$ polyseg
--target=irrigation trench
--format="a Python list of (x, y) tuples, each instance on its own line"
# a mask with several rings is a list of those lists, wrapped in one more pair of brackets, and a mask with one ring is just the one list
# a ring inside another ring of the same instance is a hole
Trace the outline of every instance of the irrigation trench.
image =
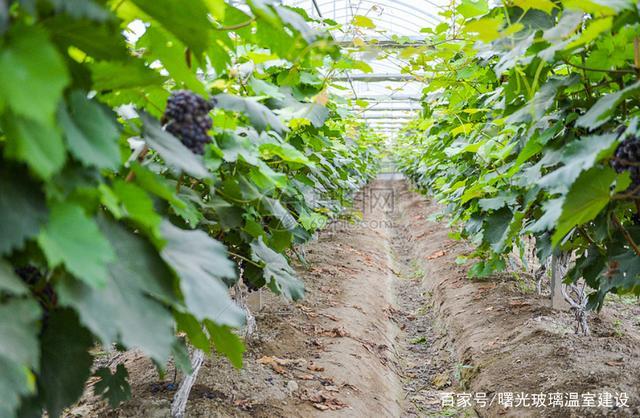
[[(301, 249), (308, 263), (295, 266), (307, 289), (305, 299), (293, 304), (264, 291), (260, 303), (249, 301), (257, 321), (257, 331), (248, 343), (243, 369), (235, 370), (225, 359), (215, 356), (205, 358), (188, 400), (185, 417), (380, 417), (501, 416), (598, 417), (613, 411), (600, 409), (529, 409), (507, 408), (494, 404), (483, 407), (463, 403), (443, 408), (442, 397), (450, 392), (494, 395), (504, 390), (512, 393), (626, 391), (634, 408), (617, 410), (613, 416), (639, 416), (638, 375), (624, 370), (640, 370), (640, 337), (632, 330), (623, 336), (610, 334), (612, 320), (603, 315), (594, 324), (594, 335), (588, 339), (573, 335), (571, 313), (550, 310), (547, 299), (521, 289), (521, 283), (506, 275), (482, 282), (468, 280), (465, 266), (457, 265), (456, 258), (471, 251), (467, 243), (450, 240), (447, 225), (431, 220), (442, 208), (411, 191), (406, 181), (392, 178), (375, 180), (358, 197), (354, 208), (363, 214), (360, 223), (334, 222), (320, 232), (318, 238)], [(175, 394), (175, 383), (171, 364), (165, 376), (159, 376), (150, 362), (138, 353), (130, 353), (117, 361), (126, 363), (130, 371), (133, 398), (113, 413), (88, 394), (73, 411), (77, 416), (140, 417), (170, 417), (171, 401)], [(633, 314), (622, 312), (620, 316), (633, 318)]]
[[(429, 279), (423, 265), (426, 254), (420, 254), (409, 233), (417, 221), (427, 217), (416, 204), (424, 203), (424, 199), (409, 190), (407, 183), (396, 175), (383, 175), (363, 191), (356, 208), (362, 211), (363, 219), (353, 227), (338, 231), (348, 240), (352, 235), (366, 238), (353, 240), (354, 250), (362, 255), (360, 270), (344, 283), (345, 299), (360, 304), (360, 312), (349, 312), (343, 309), (337, 317), (347, 322), (346, 332), (357, 337), (341, 340), (346, 350), (358, 351), (354, 343), (374, 341), (374, 349), (368, 353), (366, 364), (356, 368), (361, 362), (346, 363), (346, 368), (355, 368), (348, 374), (359, 382), (354, 386), (359, 388), (346, 403), (352, 407), (349, 411), (336, 411), (336, 416), (384, 416), (389, 417), (438, 415), (442, 411), (441, 398), (453, 382), (454, 368), (453, 354), (448, 346), (444, 328), (438, 328), (429, 306), (429, 296), (424, 281)], [(440, 240), (445, 236), (434, 237), (435, 255), (442, 253)], [(362, 267), (367, 266), (381, 268), (383, 275)], [(456, 414), (465, 412), (469, 416), (476, 416), (473, 411), (453, 410)], [(423, 232), (423, 239), (429, 239), (428, 234)]]

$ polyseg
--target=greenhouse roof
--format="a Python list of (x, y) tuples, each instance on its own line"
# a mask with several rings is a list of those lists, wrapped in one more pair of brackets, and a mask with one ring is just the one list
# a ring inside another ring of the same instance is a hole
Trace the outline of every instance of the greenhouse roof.
[[(338, 85), (346, 89), (335, 90), (335, 92), (350, 99), (359, 99), (368, 102), (364, 109), (354, 105), (353, 109), (373, 126), (378, 126), (381, 118), (396, 122), (390, 125), (393, 129), (386, 131), (391, 134), (402, 127), (420, 108), (417, 102), (421, 95), (423, 82), (416, 79), (415, 75), (403, 73), (402, 68), (408, 63), (398, 55), (402, 48), (422, 44), (421, 29), (433, 27), (443, 20), (439, 13), (451, 0), (423, 0), (419, 1), (395, 0), (372, 1), (368, 0), (284, 0), (285, 4), (303, 9), (312, 17), (332, 20), (342, 25), (342, 31), (334, 31), (333, 36), (343, 48), (353, 48), (355, 39), (363, 41), (354, 56), (370, 65), (373, 71), (366, 73), (356, 70), (344, 73), (334, 78)], [(354, 25), (354, 20), (361, 16), (370, 19), (376, 27), (368, 28)]]

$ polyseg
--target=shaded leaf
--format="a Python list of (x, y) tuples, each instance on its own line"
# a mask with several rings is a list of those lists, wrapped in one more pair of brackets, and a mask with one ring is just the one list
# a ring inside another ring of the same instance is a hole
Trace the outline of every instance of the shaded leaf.
[(78, 278), (91, 286), (98, 287), (104, 286), (107, 281), (107, 264), (115, 259), (115, 255), (111, 246), (101, 233), (93, 220), (88, 218), (81, 207), (70, 203), (58, 203), (52, 207), (50, 220), (38, 237), (38, 241), (49, 263), (53, 267), (64, 264), (66, 268)]
[(53, 118), (64, 89), (70, 81), (64, 61), (57, 51), (47, 38), (46, 33), (36, 27), (28, 27), (21, 25), (15, 25), (8, 34), (8, 42), (4, 43), (0, 52), (0, 101), (4, 102), (17, 114), (44, 124), (48, 125)]
[(96, 90), (115, 90), (138, 87), (162, 86), (164, 78), (157, 72), (147, 67), (139, 60), (124, 62), (113, 61), (107, 62), (98, 62), (90, 65), (90, 69), (92, 74), (93, 86)]
[(206, 321), (206, 327), (215, 346), (217, 352), (228, 358), (234, 367), (241, 368), (243, 363), (243, 355), (245, 348), (241, 340), (229, 327), (216, 325), (210, 321)]
[(562, 238), (576, 226), (583, 224), (595, 218), (610, 200), (611, 190), (611, 186), (616, 178), (616, 173), (610, 168), (593, 168), (582, 173), (572, 185), (565, 199), (562, 209), (562, 213), (559, 218), (557, 228), (552, 238), (552, 243), (554, 246), (558, 244)]
[(86, 326), (107, 346), (119, 341), (129, 348), (138, 348), (158, 362), (163, 363), (168, 359), (175, 338), (172, 316), (166, 305), (176, 305), (177, 301), (173, 291), (172, 275), (153, 247), (141, 237), (133, 234), (120, 225), (110, 221), (101, 220), (101, 229), (115, 250), (116, 260), (108, 265), (108, 280), (104, 288), (93, 288), (69, 277), (64, 278), (56, 287), (61, 305), (72, 307), (78, 311), (82, 323)]
[(66, 160), (66, 151), (61, 135), (54, 126), (12, 115), (6, 115), (1, 124), (7, 137), (6, 156), (27, 163), (32, 170), (43, 179), (49, 179), (62, 168)]
[(151, 148), (155, 150), (165, 161), (168, 165), (179, 171), (183, 171), (192, 176), (198, 178), (205, 178), (210, 176), (205, 166), (202, 157), (195, 154), (182, 144), (180, 140), (164, 130), (162, 128), (157, 120), (148, 115), (144, 114), (141, 117), (144, 124), (144, 138)]
[(274, 113), (264, 105), (246, 97), (235, 96), (227, 94), (219, 94), (215, 96), (218, 107), (229, 111), (239, 112), (246, 115), (257, 130), (262, 131), (266, 130), (270, 128), (280, 133), (285, 132), (286, 128)]
[(172, 0), (130, 0), (135, 4), (143, 11), (163, 25), (166, 29), (174, 34), (197, 54), (203, 53), (208, 47), (212, 26), (207, 18), (208, 12), (207, 8), (201, 0), (191, 0), (187, 2), (176, 2)]
[(18, 170), (0, 170), (0, 238), (0, 254), (4, 254), (23, 246), (25, 240), (36, 236), (39, 232), (40, 228), (46, 221), (48, 217), (48, 210), (45, 204), (45, 198), (38, 185), (34, 183), (23, 173)]
[(486, 14), (489, 10), (488, 4), (486, 0), (462, 0), (456, 9), (460, 14), (466, 18), (471, 18)]
[(225, 247), (202, 231), (198, 230), (191, 231), (181, 229), (165, 221), (161, 226), (161, 233), (167, 242), (161, 252), (162, 257), (174, 270), (180, 278), (180, 287), (184, 295), (187, 308), (198, 320), (210, 319), (220, 325), (239, 326), (244, 323), (244, 313), (232, 300), (222, 278), (236, 278), (235, 264), (227, 258), (227, 252)]
[(265, 245), (261, 236), (251, 243), (252, 256), (252, 260), (261, 264), (263, 270), (262, 275), (267, 285), (274, 293), (283, 295), (287, 298), (293, 300), (301, 299), (304, 295), (304, 285), (298, 278), (295, 272), (282, 254), (277, 253)]
[(14, 269), (9, 263), (4, 260), (0, 258), (0, 294), (2, 290), (3, 291), (15, 294), (16, 295), (23, 295), (28, 292), (28, 288), (20, 278), (15, 274)]
[(101, 168), (116, 170), (121, 162), (120, 150), (118, 142), (119, 132), (114, 118), (107, 114), (105, 109), (96, 103), (87, 99), (86, 94), (81, 91), (73, 91), (69, 97), (68, 108), (61, 108), (58, 115), (60, 123), (64, 129), (70, 152), (80, 161), (87, 165), (91, 165)]
[(90, 375), (90, 369), (93, 359), (88, 350), (93, 346), (93, 338), (90, 332), (80, 325), (75, 311), (67, 309), (51, 311), (41, 342), (42, 348), (39, 383), (49, 416), (54, 417), (60, 416), (64, 408), (72, 404), (82, 395), (85, 382)]
[(106, 367), (99, 368), (93, 375), (101, 379), (94, 384), (94, 394), (100, 396), (108, 401), (111, 408), (116, 408), (123, 402), (131, 398), (131, 389), (128, 380), (128, 372), (124, 364), (118, 364), (115, 373), (111, 374), (110, 368)]
[(613, 115), (617, 108), (623, 101), (637, 93), (640, 89), (640, 82), (636, 82), (622, 90), (602, 97), (590, 108), (588, 112), (579, 118), (576, 123), (577, 126), (588, 128), (592, 130), (598, 128), (609, 120)]

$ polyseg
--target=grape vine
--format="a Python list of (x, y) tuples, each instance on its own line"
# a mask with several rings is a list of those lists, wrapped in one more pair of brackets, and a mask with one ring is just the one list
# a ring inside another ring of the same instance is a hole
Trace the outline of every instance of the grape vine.
[[(241, 280), (254, 288), (265, 287), (282, 296), (296, 300), (304, 295), (304, 286), (289, 263), (293, 247), (310, 240), (318, 228), (349, 206), (354, 192), (371, 179), (376, 169), (378, 137), (338, 105), (327, 89), (332, 82), (325, 75), (355, 65), (341, 53), (320, 22), (311, 22), (304, 12), (271, 1), (249, 2), (241, 7), (230, 1), (108, 0), (76, 2), (8, 0), (0, 9), (0, 237), (0, 417), (57, 416), (80, 397), (92, 372), (93, 349), (97, 343), (107, 350), (139, 348), (162, 370), (171, 356), (186, 374), (184, 339), (206, 353), (216, 350), (236, 366), (242, 365), (243, 342), (232, 329), (244, 326), (244, 312), (232, 299), (228, 288)], [(115, 407), (130, 395), (127, 370), (121, 365), (114, 371), (104, 367), (95, 372), (95, 391)]]
[(426, 79), (421, 117), (406, 128), (397, 148), (399, 165), (418, 187), (446, 205), (453, 220), (461, 226), (459, 237), (472, 240), (478, 247), (468, 259), (480, 259), (469, 270), (471, 276), (488, 276), (507, 267), (507, 260), (514, 252), (524, 257), (527, 240), (534, 239), (538, 260), (543, 266), (552, 254), (571, 254), (576, 260), (564, 279), (566, 283), (586, 282), (589, 287), (589, 308), (600, 310), (608, 293), (640, 295), (640, 230), (637, 223), (640, 212), (638, 123), (640, 115), (640, 16), (637, 3), (632, 1), (507, 0), (494, 4), (485, 0), (460, 0), (442, 13), (447, 22), (427, 31), (426, 43), (432, 47), (412, 52), (406, 71)]

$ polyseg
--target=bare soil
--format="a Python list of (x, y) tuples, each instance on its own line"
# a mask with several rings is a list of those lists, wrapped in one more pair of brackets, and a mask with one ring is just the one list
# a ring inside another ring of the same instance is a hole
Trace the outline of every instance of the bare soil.
[[(468, 265), (456, 265), (456, 258), (472, 251), (468, 244), (450, 239), (447, 224), (430, 220), (443, 208), (412, 192), (404, 181), (376, 181), (359, 196), (355, 207), (363, 212), (362, 223), (336, 222), (320, 233), (318, 239), (303, 248), (307, 263), (295, 266), (307, 288), (306, 299), (294, 304), (264, 292), (252, 302), (258, 329), (247, 345), (244, 368), (237, 370), (216, 355), (206, 360), (190, 395), (187, 417), (417, 417), (476, 416), (561, 417), (640, 416), (640, 306), (636, 300), (616, 298), (599, 315), (590, 317), (591, 337), (573, 335), (573, 314), (549, 309), (547, 299), (535, 294), (532, 281), (528, 277), (506, 274), (481, 281), (467, 279)], [(169, 417), (172, 398), (181, 379), (170, 363), (163, 377), (138, 351), (105, 355), (100, 365), (125, 363), (130, 371), (133, 398), (114, 410), (92, 395), (90, 383), (83, 399), (66, 414), (71, 417)], [(518, 394), (563, 393), (627, 393), (629, 408), (505, 407), (498, 403), (498, 393)], [(442, 399), (452, 392), (459, 402), (465, 395), (486, 394), (492, 405), (482, 407), (474, 402), (443, 406)]]

